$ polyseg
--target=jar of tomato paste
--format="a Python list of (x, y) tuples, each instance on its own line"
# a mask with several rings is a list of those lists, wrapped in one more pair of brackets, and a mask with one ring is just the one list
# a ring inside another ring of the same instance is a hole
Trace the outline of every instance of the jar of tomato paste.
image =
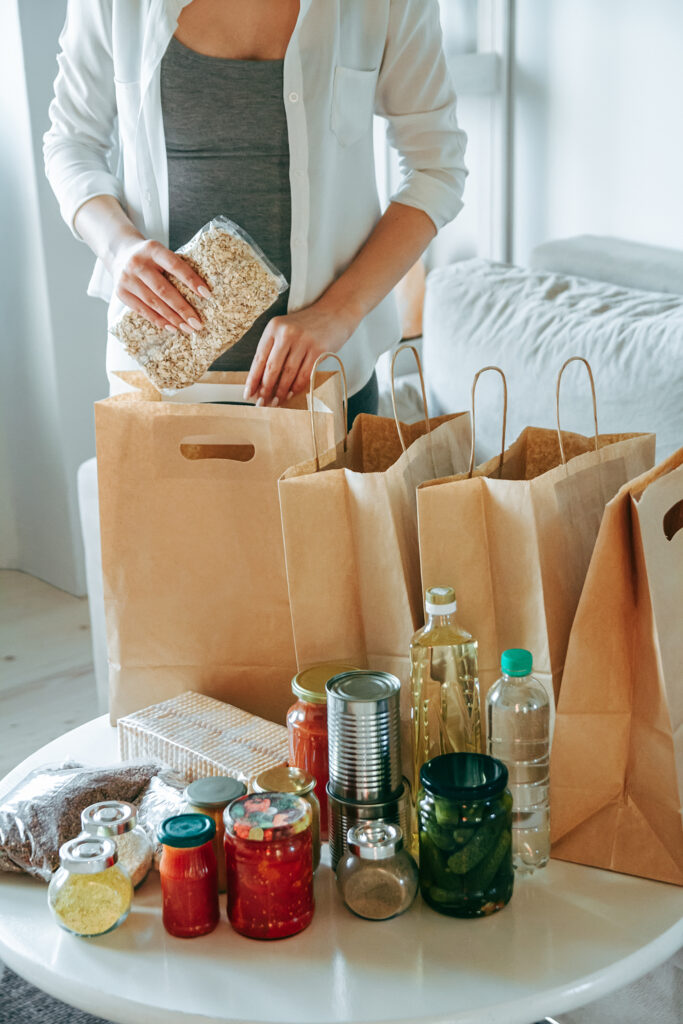
[(233, 801), (225, 811), (225, 842), (228, 890), (227, 911), (231, 925), (238, 932), (248, 937), (266, 939), (282, 938), (302, 931), (312, 920), (314, 908), (313, 893), (313, 867), (310, 805), (301, 797), (292, 794), (271, 792), (245, 796)]
[(219, 920), (217, 866), (213, 843), (216, 828), (215, 823), (208, 815), (189, 813), (164, 819), (159, 829), (158, 838), (163, 847), (160, 871), (162, 894), (162, 918), (165, 929), (173, 936), (187, 938), (207, 934), (215, 928)]
[(321, 811), (320, 833), (323, 841), (328, 840), (328, 807), (327, 803), (328, 763), (327, 702), (326, 684), (329, 679), (342, 672), (353, 670), (352, 666), (328, 663), (312, 666), (298, 673), (292, 681), (292, 691), (297, 699), (287, 712), (287, 725), (289, 737), (290, 764), (310, 773), (316, 780), (315, 792), (319, 802)]

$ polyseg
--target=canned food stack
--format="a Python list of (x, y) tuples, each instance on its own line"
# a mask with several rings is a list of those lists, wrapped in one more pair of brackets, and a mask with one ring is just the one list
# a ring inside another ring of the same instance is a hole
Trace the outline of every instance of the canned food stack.
[(329, 840), (331, 860), (333, 870), (347, 849), (347, 835), (350, 828), (362, 822), (381, 819), (408, 829), (409, 800), (401, 772), (400, 741), (399, 679), (389, 673), (363, 670), (339, 673), (327, 682), (329, 758), (329, 782), (327, 787), (329, 806)]

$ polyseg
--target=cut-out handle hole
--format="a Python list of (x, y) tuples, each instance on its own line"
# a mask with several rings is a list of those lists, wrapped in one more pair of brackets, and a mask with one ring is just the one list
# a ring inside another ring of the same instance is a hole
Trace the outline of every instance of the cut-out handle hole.
[(671, 541), (676, 534), (683, 528), (683, 500), (680, 500), (670, 508), (663, 517), (663, 530), (668, 541)]
[(228, 444), (220, 441), (215, 438), (189, 437), (183, 440), (180, 445), (180, 452), (183, 457), (190, 461), (214, 459), (245, 463), (251, 461), (255, 455), (255, 448), (253, 444)]

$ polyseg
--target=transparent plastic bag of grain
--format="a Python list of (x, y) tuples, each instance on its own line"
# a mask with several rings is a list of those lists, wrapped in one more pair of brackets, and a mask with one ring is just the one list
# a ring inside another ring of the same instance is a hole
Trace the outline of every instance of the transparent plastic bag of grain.
[(172, 284), (197, 311), (204, 325), (202, 330), (186, 334), (180, 330), (173, 332), (157, 327), (136, 311), (127, 309), (110, 329), (127, 351), (139, 364), (153, 384), (162, 392), (171, 392), (189, 386), (199, 380), (219, 355), (233, 347), (288, 286), (288, 282), (246, 232), (228, 218), (218, 216), (206, 224), (178, 252), (207, 283), (211, 291), (210, 298), (201, 298), (171, 274), (167, 275)]

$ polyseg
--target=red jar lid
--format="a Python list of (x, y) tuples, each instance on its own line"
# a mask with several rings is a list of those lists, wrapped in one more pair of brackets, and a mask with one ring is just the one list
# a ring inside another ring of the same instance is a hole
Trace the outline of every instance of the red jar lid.
[(267, 792), (248, 795), (235, 800), (229, 805), (224, 814), (225, 827), (229, 834), (252, 841), (270, 841), (282, 839), (295, 835), (310, 827), (312, 818), (311, 805), (301, 797), (288, 793)]

